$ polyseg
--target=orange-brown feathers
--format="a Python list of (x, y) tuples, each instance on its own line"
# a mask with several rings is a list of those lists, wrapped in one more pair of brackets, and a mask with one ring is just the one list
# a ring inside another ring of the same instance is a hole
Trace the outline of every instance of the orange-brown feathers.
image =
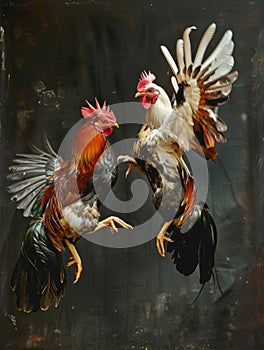
[(72, 152), (71, 167), (75, 172), (77, 177), (77, 181), (79, 192), (81, 192), (85, 189), (87, 181), (92, 177), (95, 166), (99, 158), (102, 154), (106, 146), (106, 138), (99, 132), (88, 122), (81, 127), (76, 136), (73, 146)]
[(73, 144), (72, 153), (72, 161), (78, 170), (84, 168), (90, 171), (92, 169), (93, 169), (97, 161), (104, 150), (106, 144), (106, 140), (104, 136), (95, 129), (90, 123), (86, 123), (81, 127), (76, 136)]
[(181, 226), (187, 217), (193, 210), (195, 205), (196, 199), (196, 192), (195, 183), (193, 177), (189, 174), (184, 174), (183, 183), (185, 191), (185, 194), (182, 202), (181, 205), (184, 206), (184, 211), (182, 215), (180, 217), (178, 221), (178, 225)]

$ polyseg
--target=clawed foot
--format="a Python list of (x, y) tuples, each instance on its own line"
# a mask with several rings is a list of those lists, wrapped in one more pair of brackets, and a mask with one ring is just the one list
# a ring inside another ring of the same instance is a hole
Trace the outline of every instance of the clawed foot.
[(164, 241), (171, 242), (172, 244), (173, 240), (165, 235), (169, 234), (167, 232), (167, 230), (168, 228), (172, 222), (172, 220), (168, 222), (165, 222), (161, 230), (157, 236), (156, 241), (156, 246), (159, 254), (163, 257), (165, 257), (165, 252)]
[(82, 270), (82, 264), (81, 259), (74, 245), (67, 240), (69, 239), (65, 239), (65, 243), (72, 255), (69, 260), (69, 261), (66, 266), (69, 267), (76, 265), (75, 276), (74, 284), (77, 283), (80, 277)]
[(66, 266), (69, 267), (74, 266), (72, 265), (76, 265), (75, 268), (75, 277), (74, 284), (77, 283), (80, 277), (82, 270), (82, 263), (80, 258), (77, 258), (77, 259), (72, 256), (69, 259), (69, 260)]
[(118, 227), (117, 229), (116, 224), (123, 228), (128, 229), (133, 229), (133, 227), (129, 224), (119, 218), (114, 216), (110, 216), (110, 217), (106, 219), (101, 221), (100, 224), (101, 225), (105, 226), (109, 226), (112, 233), (113, 232), (118, 232)]
[(156, 246), (159, 254), (163, 257), (165, 257), (165, 252), (164, 241), (171, 242), (172, 244), (173, 240), (172, 239), (166, 236), (167, 232), (163, 235), (159, 234), (156, 239)]
[(125, 174), (126, 178), (128, 177), (132, 169), (132, 168), (137, 166), (137, 164), (136, 160), (132, 157), (128, 155), (121, 155), (117, 158), (117, 162), (120, 163), (129, 163), (128, 169), (127, 170)]

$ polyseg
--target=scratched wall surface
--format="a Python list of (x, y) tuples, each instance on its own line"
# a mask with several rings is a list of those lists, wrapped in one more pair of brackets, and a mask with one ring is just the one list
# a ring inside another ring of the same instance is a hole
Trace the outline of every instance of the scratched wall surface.
[[(264, 99), (263, 90), (264, 68), (264, 9), (262, 0), (182, 1), (173, 0), (153, 1), (140, 0), (78, 1), (5, 1), (1, 2), (1, 36), (0, 40), (1, 58), (1, 192), (0, 203), (1, 223), (0, 246), (0, 305), (0, 349), (80, 349), (103, 350), (143, 349), (148, 350), (209, 349), (264, 349), (264, 252), (263, 240), (264, 187), (263, 183), (264, 155)], [(221, 108), (220, 116), (228, 123), (227, 143), (218, 147), (220, 155), (216, 164), (209, 164), (210, 183), (207, 201), (218, 226), (219, 240), (216, 255), (216, 268), (223, 296), (213, 281), (208, 283), (197, 302), (189, 306), (199, 290), (198, 272), (187, 278), (177, 274), (169, 256), (161, 259), (156, 253), (154, 240), (130, 249), (110, 249), (82, 240), (77, 244), (85, 267), (79, 284), (72, 286), (73, 274), (69, 269), (67, 292), (58, 309), (26, 315), (15, 310), (14, 296), (9, 287), (12, 270), (19, 253), (20, 243), (28, 222), (10, 201), (5, 189), (7, 168), (16, 152), (27, 152), (27, 139), (40, 146), (44, 129), (54, 147), (58, 148), (62, 139), (80, 117), (79, 109), (85, 99), (91, 100), (95, 96), (111, 104), (133, 101), (139, 73), (144, 69), (151, 69), (162, 84), (167, 81), (167, 67), (159, 49), (159, 44), (165, 44), (172, 48), (186, 26), (195, 25), (199, 30), (191, 34), (195, 46), (204, 30), (213, 20), (217, 25), (216, 41), (228, 27), (234, 32), (236, 68), (240, 76), (234, 87), (230, 101)]]

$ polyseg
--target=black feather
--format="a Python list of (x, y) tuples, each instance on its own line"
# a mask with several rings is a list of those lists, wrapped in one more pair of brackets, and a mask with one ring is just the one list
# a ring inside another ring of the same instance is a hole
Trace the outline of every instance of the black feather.
[(200, 233), (201, 241), (199, 258), (200, 276), (200, 283), (202, 284), (210, 280), (212, 272), (214, 265), (214, 253), (216, 248), (217, 242), (217, 230), (216, 225), (213, 219), (208, 210), (203, 209), (201, 213), (201, 226)]
[(190, 228), (187, 232), (183, 233), (173, 223), (168, 230), (171, 234), (171, 238), (173, 242), (169, 242), (167, 246), (167, 251), (172, 253), (172, 257), (177, 270), (181, 273), (187, 276), (193, 273), (199, 264), (200, 276), (200, 283), (203, 284), (210, 280), (214, 264), (214, 255), (217, 243), (217, 231), (215, 223), (211, 215), (209, 214), (207, 205), (205, 204), (202, 210), (198, 212), (198, 217), (194, 224)]
[(176, 98), (177, 105), (178, 105), (182, 104), (185, 100), (184, 93), (184, 87), (183, 85), (179, 85), (179, 89), (177, 93), (175, 98)]
[(61, 255), (52, 245), (46, 235), (44, 226), (42, 220), (32, 221), (25, 235), (22, 243), (20, 257), (14, 269), (11, 282), (11, 288), (15, 291), (17, 298), (16, 304), (18, 309), (28, 313), (32, 311), (36, 311), (40, 309), (47, 310), (55, 299), (56, 308), (64, 294), (66, 283), (66, 278)]

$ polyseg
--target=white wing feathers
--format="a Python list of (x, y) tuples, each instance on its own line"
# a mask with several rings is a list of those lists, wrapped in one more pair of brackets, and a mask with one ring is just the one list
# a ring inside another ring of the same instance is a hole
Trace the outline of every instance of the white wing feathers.
[(188, 72), (189, 67), (192, 65), (192, 60), (191, 45), (189, 36), (192, 30), (197, 28), (194, 26), (193, 26), (186, 29), (183, 35), (183, 44), (185, 63), (186, 71)]
[[(177, 103), (173, 111), (164, 122), (161, 128), (179, 143), (181, 142), (184, 146), (184, 150), (190, 148), (194, 136), (194, 132), (199, 131), (203, 134), (204, 149), (212, 148), (213, 150), (215, 141), (225, 142), (225, 137), (222, 133), (226, 130), (226, 124), (217, 116), (217, 106), (226, 101), (231, 90), (232, 86), (238, 75), (237, 72), (231, 72), (234, 65), (234, 60), (233, 56), (234, 44), (231, 30), (227, 30), (218, 44), (209, 56), (204, 61), (204, 56), (209, 44), (212, 39), (216, 29), (216, 25), (212, 23), (205, 32), (198, 47), (194, 60), (192, 58), (192, 53), (190, 37), (191, 30), (196, 29), (194, 26), (188, 28), (184, 31), (183, 38), (178, 40), (176, 44), (176, 63), (169, 51), (164, 45), (160, 47), (173, 73), (171, 80), (173, 88), (176, 94)], [(183, 132), (182, 128), (184, 124), (187, 129)], [(185, 140), (180, 140), (185, 137)]]
[(178, 68), (172, 56), (167, 48), (168, 47), (166, 47), (162, 45), (161, 48), (162, 51), (167, 60), (168, 63), (174, 75), (173, 77), (172, 75), (173, 80), (172, 82), (174, 90), (175, 90), (176, 94), (178, 93), (178, 89), (179, 89), (178, 83), (176, 77), (178, 74)]
[(176, 76), (179, 83), (181, 83), (183, 79), (183, 73), (185, 65), (184, 60), (184, 44), (182, 39), (180, 39), (177, 41), (176, 48), (176, 55), (179, 67), (179, 74), (177, 75)]
[(212, 39), (216, 29), (216, 26), (213, 22), (207, 29), (204, 34), (201, 40), (197, 50), (196, 56), (194, 60), (193, 66), (193, 70), (194, 70), (199, 66), (201, 65), (205, 52), (209, 44)]

